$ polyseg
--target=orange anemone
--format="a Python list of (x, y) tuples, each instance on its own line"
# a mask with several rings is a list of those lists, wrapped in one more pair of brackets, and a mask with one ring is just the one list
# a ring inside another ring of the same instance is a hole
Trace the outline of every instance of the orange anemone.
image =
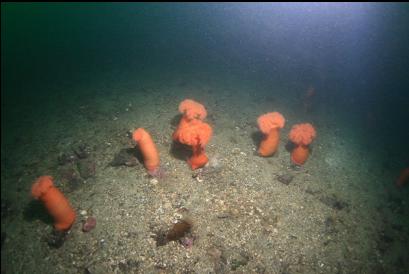
[(54, 186), (53, 179), (51, 176), (42, 176), (37, 178), (32, 186), (31, 191), (32, 196), (36, 199), (40, 200), (44, 205), (48, 211), (50, 215), (54, 218), (54, 226), (56, 230), (62, 231), (66, 231), (71, 227), (75, 220), (76, 216), (75, 212), (70, 205), (68, 201), (61, 191)]
[(284, 127), (285, 123), (285, 118), (280, 113), (276, 112), (272, 112), (259, 116), (257, 121), (260, 131), (264, 134), (264, 138), (261, 142), (258, 151), (261, 156), (265, 157), (270, 156), (276, 152), (279, 143), (280, 133), (280, 129)]
[(142, 153), (144, 161), (144, 164), (147, 170), (151, 173), (158, 169), (160, 162), (159, 154), (155, 144), (152, 139), (151, 135), (143, 128), (137, 128), (133, 133), (133, 137), (132, 135), (133, 140), (137, 142), (140, 149)]
[(174, 135), (174, 139), (179, 142), (183, 144), (188, 145), (192, 147), (193, 152), (192, 156), (188, 160), (189, 164), (193, 170), (204, 166), (208, 162), (208, 158), (205, 153), (205, 147), (209, 141), (212, 135), (212, 129), (209, 124), (205, 123), (200, 120), (195, 119), (187, 123), (185, 123), (181, 126), (177, 130)]
[(177, 132), (180, 128), (184, 127), (186, 123), (188, 123), (191, 121), (196, 119), (203, 120), (206, 118), (207, 114), (205, 107), (201, 104), (193, 100), (189, 99), (185, 99), (180, 103), (178, 108), (180, 113), (183, 115), (175, 132), (173, 133), (172, 138), (176, 141), (178, 133)]
[(303, 124), (298, 124), (293, 126), (290, 132), (289, 137), (292, 142), (296, 145), (291, 154), (291, 159), (295, 164), (299, 165), (303, 165), (307, 159), (309, 155), (309, 150), (308, 146), (313, 140), (316, 136), (316, 132), (313, 126), (307, 122)]

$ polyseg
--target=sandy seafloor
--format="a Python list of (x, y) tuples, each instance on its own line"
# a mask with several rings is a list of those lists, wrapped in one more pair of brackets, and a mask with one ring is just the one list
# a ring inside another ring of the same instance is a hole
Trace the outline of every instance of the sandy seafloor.
[[(2, 240), (1, 264), (3, 273), (408, 273), (408, 220), (407, 189), (398, 190), (393, 185), (397, 175), (380, 160), (386, 152), (367, 144), (367, 124), (353, 118), (351, 113), (333, 107), (329, 98), (327, 105), (316, 101), (309, 112), (303, 111), (301, 97), (308, 86), (295, 83), (259, 81), (250, 72), (247, 77), (235, 77), (227, 73), (177, 72), (164, 74), (120, 72), (116, 71), (97, 81), (93, 79), (82, 84), (68, 83), (44, 87), (52, 90), (51, 97), (41, 98), (29, 104), (23, 101), (20, 106), (6, 105), (9, 123), (4, 125), (1, 154)], [(176, 157), (171, 151), (171, 136), (179, 102), (186, 98), (194, 99), (204, 104), (208, 112), (207, 122), (214, 128), (214, 134), (207, 148), (210, 164), (197, 178), (184, 160)], [(51, 248), (46, 241), (52, 230), (52, 222), (41, 207), (30, 198), (30, 187), (36, 176), (51, 174), (78, 213), (76, 221), (62, 246), (58, 248)], [(166, 177), (157, 181), (149, 177), (142, 165), (114, 167), (108, 165), (122, 148), (133, 147), (127, 132), (141, 126), (151, 133), (159, 149), (162, 164), (167, 172)], [(269, 159), (256, 156), (258, 128), (255, 122), (259, 114), (279, 110), (286, 118), (278, 153)], [(308, 121), (315, 125), (318, 135), (311, 147), (313, 152), (303, 168), (292, 167), (286, 146), (291, 125)], [(179, 218), (189, 218), (193, 223), (194, 244), (190, 249), (177, 242), (170, 242), (163, 246), (156, 246), (155, 233), (168, 230)], [(82, 145), (90, 152), (86, 162), (95, 166), (95, 175), (74, 185), (68, 173), (78, 173), (78, 162), (60, 164), (58, 160), (62, 153), (72, 154), (72, 150)], [(96, 216), (97, 226), (90, 233), (81, 232), (82, 222), (88, 216)], [(287, 186), (276, 178), (285, 174), (295, 176)], [(317, 90), (318, 97), (324, 94)]]

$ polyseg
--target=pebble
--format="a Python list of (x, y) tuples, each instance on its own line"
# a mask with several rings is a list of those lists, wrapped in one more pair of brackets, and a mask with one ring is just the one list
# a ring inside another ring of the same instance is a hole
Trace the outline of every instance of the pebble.
[(233, 148), (232, 150), (232, 154), (239, 154), (240, 153), (240, 149), (238, 148)]
[(86, 216), (87, 215), (87, 211), (85, 210), (81, 210), (80, 213), (81, 216)]
[(172, 223), (175, 223), (182, 219), (183, 217), (183, 215), (179, 213), (174, 213), (173, 218), (176, 220)]
[(150, 181), (151, 184), (154, 185), (158, 184), (158, 179), (154, 178), (153, 177)]

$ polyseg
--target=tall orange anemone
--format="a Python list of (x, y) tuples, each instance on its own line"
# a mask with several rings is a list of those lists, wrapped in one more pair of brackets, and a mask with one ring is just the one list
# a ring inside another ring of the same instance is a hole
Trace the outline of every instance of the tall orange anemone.
[(279, 143), (280, 133), (280, 129), (284, 127), (285, 123), (285, 119), (280, 113), (276, 112), (269, 112), (271, 113), (264, 114), (258, 117), (258, 126), (261, 131), (264, 135), (264, 139), (261, 141), (258, 152), (261, 156), (265, 157), (270, 156), (276, 152)]
[(307, 122), (303, 124), (298, 124), (293, 126), (290, 132), (289, 137), (292, 142), (296, 145), (291, 154), (291, 159), (295, 164), (299, 165), (303, 165), (307, 159), (309, 155), (309, 150), (308, 146), (313, 140), (316, 136), (316, 132), (313, 126)]
[(180, 103), (178, 108), (179, 112), (183, 115), (176, 130), (173, 134), (172, 138), (176, 141), (178, 134), (178, 132), (179, 128), (184, 127), (186, 123), (188, 123), (193, 120), (198, 119), (203, 121), (206, 117), (207, 116), (207, 112), (204, 106), (201, 104), (193, 100), (189, 99), (185, 99)]
[(133, 140), (137, 143), (142, 153), (144, 161), (144, 164), (146, 168), (150, 173), (154, 173), (159, 167), (160, 162), (159, 155), (157, 148), (150, 135), (144, 128), (139, 128), (134, 131), (132, 136)]
[(398, 178), (396, 182), (396, 186), (398, 187), (402, 187), (408, 183), (409, 183), (409, 167), (402, 170), (399, 177)]
[(208, 158), (205, 153), (205, 147), (209, 141), (212, 135), (212, 129), (209, 124), (205, 123), (200, 120), (195, 119), (187, 123), (183, 124), (175, 133), (174, 138), (177, 141), (183, 144), (191, 146), (193, 151), (192, 156), (188, 160), (189, 165), (191, 166), (192, 170), (202, 167), (208, 162)]
[(53, 178), (50, 176), (42, 176), (37, 178), (32, 186), (31, 191), (32, 196), (36, 199), (40, 200), (44, 205), (48, 211), (50, 215), (54, 218), (54, 226), (56, 230), (62, 231), (66, 231), (71, 227), (75, 220), (76, 216), (75, 212), (70, 205), (69, 202), (60, 190), (55, 187), (53, 183)]

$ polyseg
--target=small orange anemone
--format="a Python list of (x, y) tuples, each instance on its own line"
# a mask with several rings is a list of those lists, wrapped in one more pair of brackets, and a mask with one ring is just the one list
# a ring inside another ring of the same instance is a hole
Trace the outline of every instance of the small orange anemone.
[(135, 142), (137, 142), (140, 149), (142, 153), (144, 160), (144, 164), (148, 172), (152, 173), (159, 168), (160, 160), (158, 151), (154, 142), (150, 134), (143, 128), (138, 128), (133, 132), (133, 136), (132, 137)]
[(36, 199), (40, 200), (44, 205), (48, 211), (50, 215), (54, 218), (54, 226), (56, 230), (62, 231), (66, 231), (71, 227), (75, 220), (76, 216), (75, 212), (70, 205), (68, 201), (61, 191), (54, 186), (53, 182), (53, 178), (50, 176), (40, 176), (36, 180), (32, 186), (31, 191), (32, 196)]
[(205, 153), (205, 147), (209, 141), (212, 135), (212, 128), (206, 123), (199, 120), (195, 119), (187, 123), (183, 124), (174, 134), (174, 139), (179, 142), (183, 144), (188, 145), (192, 147), (193, 152), (192, 156), (188, 160), (189, 164), (193, 170), (204, 166), (208, 162), (208, 158)]
[(307, 122), (303, 124), (298, 124), (293, 126), (290, 132), (289, 137), (290, 139), (296, 146), (291, 154), (291, 158), (293, 162), (298, 165), (303, 165), (307, 159), (309, 155), (309, 150), (308, 146), (313, 140), (316, 136), (316, 132), (313, 126)]
[(260, 146), (258, 151), (261, 156), (265, 157), (270, 156), (276, 152), (279, 143), (280, 133), (280, 129), (284, 127), (285, 123), (285, 118), (280, 113), (276, 112), (269, 112), (271, 113), (264, 114), (258, 117), (258, 126), (260, 130), (264, 135), (264, 139), (261, 141)]

